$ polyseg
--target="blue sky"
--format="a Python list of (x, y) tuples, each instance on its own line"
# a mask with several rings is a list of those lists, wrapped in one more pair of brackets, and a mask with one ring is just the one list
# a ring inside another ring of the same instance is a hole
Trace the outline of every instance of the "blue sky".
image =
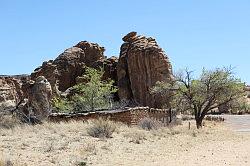
[(249, 69), (250, 59), (250, 1), (246, 0), (209, 0), (205, 1), (195, 0), (128, 0), (124, 1), (112, 0), (45, 0), (41, 1), (35, 0), (0, 0), (0, 74), (13, 74), (30, 73), (37, 67), (41, 65), (43, 61), (56, 58), (64, 50), (74, 45), (80, 41), (85, 40), (98, 43), (106, 48), (105, 54), (108, 56), (119, 55), (119, 49), (122, 42), (121, 38), (130, 31), (136, 31), (140, 34), (155, 37), (160, 46), (165, 50), (173, 65), (174, 70), (182, 69), (186, 67), (193, 70), (198, 74), (203, 67), (210, 69), (232, 65), (235, 69), (235, 73), (250, 85), (250, 73)]

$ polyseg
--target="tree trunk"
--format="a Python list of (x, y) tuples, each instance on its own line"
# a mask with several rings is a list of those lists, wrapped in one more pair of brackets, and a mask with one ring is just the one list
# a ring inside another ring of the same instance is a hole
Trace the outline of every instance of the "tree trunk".
[(197, 129), (203, 128), (202, 127), (202, 122), (204, 118), (208, 111), (207, 109), (205, 110), (204, 108), (203, 110), (197, 111), (195, 111), (195, 115), (196, 125)]
[(91, 110), (93, 113), (94, 109), (94, 95), (92, 91), (91, 98)]
[(202, 127), (202, 121), (203, 119), (199, 117), (199, 118), (196, 119), (196, 125), (197, 129), (203, 128)]
[(202, 127), (202, 123), (203, 117), (198, 113), (200, 112), (196, 112), (195, 115), (196, 125), (197, 129), (203, 128)]

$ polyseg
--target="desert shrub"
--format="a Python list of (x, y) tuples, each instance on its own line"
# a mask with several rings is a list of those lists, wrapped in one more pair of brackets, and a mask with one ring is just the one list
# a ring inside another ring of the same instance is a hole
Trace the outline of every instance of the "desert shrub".
[(139, 127), (145, 130), (149, 130), (147, 131), (152, 130), (157, 130), (160, 126), (161, 128), (161, 126), (160, 122), (157, 121), (150, 118), (145, 118), (141, 120), (138, 125)]
[(0, 128), (10, 129), (15, 127), (16, 126), (20, 125), (21, 124), (22, 124), (21, 120), (19, 120), (16, 116), (12, 115), (0, 114)]
[(116, 125), (112, 122), (108, 120), (104, 119), (100, 119), (102, 118), (95, 120), (94, 120), (89, 128), (87, 128), (87, 131), (88, 135), (93, 136), (91, 137), (102, 138), (111, 138), (111, 137), (113, 133), (116, 129)]

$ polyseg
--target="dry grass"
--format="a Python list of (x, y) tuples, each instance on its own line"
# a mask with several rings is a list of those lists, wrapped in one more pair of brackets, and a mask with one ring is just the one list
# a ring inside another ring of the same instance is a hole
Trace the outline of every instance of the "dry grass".
[(131, 142), (138, 144), (143, 143), (144, 140), (147, 140), (147, 137), (148, 133), (137, 128), (130, 128), (128, 131), (123, 134), (125, 138), (128, 138), (130, 143)]
[(35, 166), (39, 165), (50, 166), (63, 165), (61, 166), (88, 165), (127, 165), (219, 165), (249, 165), (250, 161), (249, 155), (250, 153), (250, 134), (236, 134), (224, 127), (223, 123), (209, 122), (205, 122), (205, 127), (201, 130), (197, 130), (193, 121), (189, 131), (187, 121), (182, 125), (170, 128), (162, 127), (157, 130), (146, 131), (137, 127), (130, 127), (119, 124), (117, 130), (112, 134), (112, 138), (96, 138), (89, 136), (88, 131), (89, 127), (93, 125), (93, 122), (86, 123), (80, 122), (58, 123), (46, 123), (42, 125), (30, 126), (25, 125), (16, 127), (11, 129), (0, 129), (0, 151), (4, 156), (8, 156), (9, 161), (18, 166)]
[(150, 131), (151, 130), (156, 130), (160, 128), (161, 127), (161, 123), (160, 125), (159, 121), (154, 120), (149, 118), (145, 118), (141, 120), (138, 125), (140, 125), (138, 126), (142, 128), (142, 129)]
[(3, 114), (0, 113), (0, 128), (4, 128), (9, 129), (14, 128), (14, 127), (22, 124), (21, 121), (14, 116), (13, 115)]
[(113, 133), (116, 129), (116, 125), (115, 123), (108, 120), (103, 119), (99, 118), (101, 119), (94, 120), (91, 122), (91, 126), (87, 128), (87, 132), (90, 136), (98, 138), (111, 138), (111, 137)]

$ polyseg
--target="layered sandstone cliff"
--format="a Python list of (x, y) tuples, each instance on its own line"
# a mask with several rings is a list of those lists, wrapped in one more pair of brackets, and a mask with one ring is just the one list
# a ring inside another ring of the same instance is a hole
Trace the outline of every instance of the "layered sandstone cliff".
[(169, 60), (167, 56), (154, 39), (150, 37), (138, 36), (136, 32), (131, 32), (123, 38), (124, 43), (122, 45), (120, 51), (120, 55), (117, 70), (119, 91), (118, 91), (120, 99), (125, 100), (133, 101), (140, 105), (144, 106), (148, 106), (158, 108), (162, 107), (168, 100), (167, 96), (152, 95), (149, 90), (154, 86), (157, 81), (169, 81), (173, 79), (172, 71), (172, 67)]

